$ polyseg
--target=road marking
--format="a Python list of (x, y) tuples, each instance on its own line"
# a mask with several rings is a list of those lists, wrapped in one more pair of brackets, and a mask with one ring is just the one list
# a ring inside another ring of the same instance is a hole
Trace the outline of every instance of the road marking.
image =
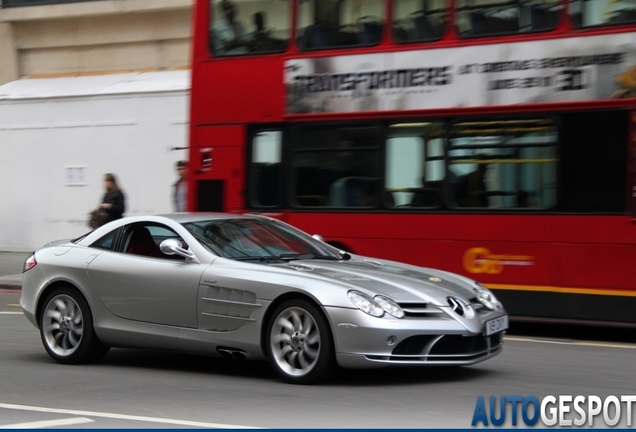
[(20, 307), (20, 304), (7, 304), (7, 306), (14, 307)]
[(530, 337), (523, 337), (509, 336), (508, 335), (504, 336), (504, 341), (512, 341), (529, 342), (551, 344), (572, 345), (583, 346), (600, 347), (613, 348), (632, 349), (636, 349), (636, 344), (620, 343), (615, 343), (591, 341), (565, 341), (561, 340), (539, 339), (534, 338)]
[(0, 315), (22, 315), (23, 313), (24, 312), (10, 311), (0, 311)]
[(257, 428), (241, 425), (237, 425), (213, 423), (191, 421), (185, 420), (161, 418), (110, 413), (77, 410), (61, 409), (32, 406), (21, 405), (0, 403), (0, 408), (16, 410), (42, 412), (64, 414), (80, 416), (95, 417), (122, 420), (127, 420), (165, 424), (194, 427), (211, 428), (234, 429), (255, 429)]
[(33, 422), (29, 422), (6, 425), (0, 426), (0, 429), (38, 429), (43, 428), (58, 427), (81, 424), (90, 423), (95, 421), (88, 418), (82, 417), (71, 418), (54, 420), (49, 420)]

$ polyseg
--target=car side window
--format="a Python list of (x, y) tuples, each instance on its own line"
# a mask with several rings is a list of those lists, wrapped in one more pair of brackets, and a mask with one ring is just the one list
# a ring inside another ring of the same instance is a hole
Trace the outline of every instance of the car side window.
[(119, 231), (116, 230), (104, 236), (92, 244), (91, 247), (108, 250), (113, 250), (115, 243), (116, 238)]
[(160, 245), (164, 240), (172, 238), (179, 240), (185, 248), (189, 247), (183, 241), (179, 235), (171, 229), (164, 226), (149, 224), (137, 224), (128, 228), (125, 234), (122, 248), (124, 253), (128, 254), (158, 258), (184, 261), (184, 257), (177, 255), (168, 255), (163, 253), (160, 248)]

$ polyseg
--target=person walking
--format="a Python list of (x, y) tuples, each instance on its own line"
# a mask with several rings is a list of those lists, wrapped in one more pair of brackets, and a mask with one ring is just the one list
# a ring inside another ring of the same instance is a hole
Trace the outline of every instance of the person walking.
[(125, 211), (125, 197), (121, 189), (119, 187), (115, 175), (111, 173), (104, 174), (104, 182), (105, 192), (103, 196), (101, 204), (95, 209), (90, 212), (91, 216), (89, 223), (91, 228), (97, 228), (111, 221), (122, 218)]
[(177, 173), (179, 177), (177, 181), (173, 184), (173, 199), (174, 207), (177, 212), (187, 212), (187, 162), (183, 160), (177, 162), (175, 166)]

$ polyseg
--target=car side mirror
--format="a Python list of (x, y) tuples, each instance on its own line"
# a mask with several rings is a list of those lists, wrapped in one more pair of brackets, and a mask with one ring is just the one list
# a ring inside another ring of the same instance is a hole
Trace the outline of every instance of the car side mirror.
[(167, 239), (161, 242), (160, 247), (161, 252), (167, 255), (177, 255), (182, 256), (186, 258), (190, 258), (193, 257), (193, 253), (191, 251), (187, 250), (182, 247), (182, 243), (177, 239), (171, 238), (172, 239)]

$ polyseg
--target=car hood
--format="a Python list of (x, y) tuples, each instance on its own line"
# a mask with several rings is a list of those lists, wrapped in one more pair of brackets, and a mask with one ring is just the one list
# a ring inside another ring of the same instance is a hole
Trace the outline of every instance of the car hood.
[(384, 260), (353, 259), (349, 261), (298, 260), (285, 264), (275, 264), (276, 267), (281, 267), (300, 272), (305, 272), (306, 276), (313, 275), (330, 279), (336, 283), (345, 284), (349, 287), (356, 287), (372, 295), (381, 294), (390, 298), (399, 303), (419, 303), (424, 302), (442, 305), (448, 305), (447, 300), (448, 296), (459, 296), (469, 301), (476, 297), (474, 290), (476, 286), (474, 281), (459, 275), (439, 270), (412, 266)]

